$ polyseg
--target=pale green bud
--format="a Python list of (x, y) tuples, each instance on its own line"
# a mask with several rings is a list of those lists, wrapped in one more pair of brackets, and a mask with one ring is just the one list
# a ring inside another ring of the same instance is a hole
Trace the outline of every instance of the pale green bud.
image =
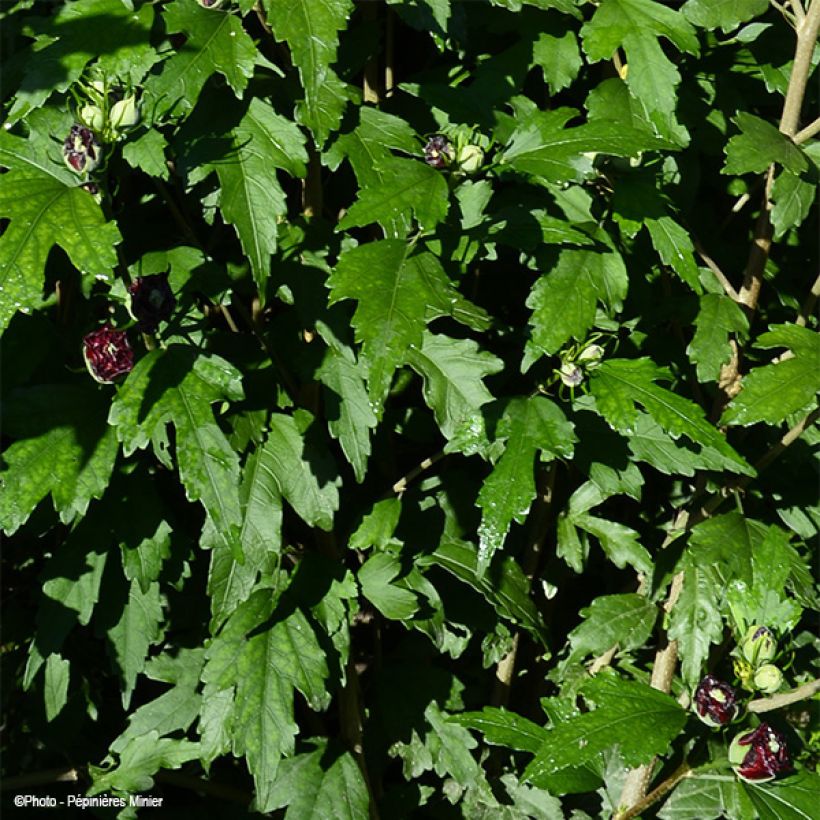
[(740, 649), (743, 656), (752, 666), (756, 667), (773, 659), (777, 650), (777, 645), (774, 635), (768, 627), (755, 624), (750, 627), (740, 645)]
[(484, 160), (484, 151), (477, 145), (473, 144), (469, 144), (462, 147), (458, 153), (457, 160), (460, 170), (468, 174), (473, 174), (481, 168)]
[(582, 351), (577, 358), (577, 362), (582, 363), (587, 369), (591, 369), (599, 365), (605, 351), (600, 345), (592, 344)]
[(140, 115), (139, 108), (134, 95), (130, 95), (122, 100), (115, 103), (111, 108), (109, 115), (109, 121), (112, 127), (116, 129), (127, 129), (133, 127), (139, 123), (140, 119)]
[(766, 694), (771, 694), (777, 691), (781, 686), (783, 682), (783, 675), (780, 669), (773, 664), (768, 663), (759, 667), (754, 674), (754, 684), (755, 688)]
[(96, 132), (100, 132), (103, 128), (104, 124), (104, 115), (102, 109), (95, 105), (90, 104), (86, 104), (79, 110), (78, 115), (81, 122), (86, 126)]

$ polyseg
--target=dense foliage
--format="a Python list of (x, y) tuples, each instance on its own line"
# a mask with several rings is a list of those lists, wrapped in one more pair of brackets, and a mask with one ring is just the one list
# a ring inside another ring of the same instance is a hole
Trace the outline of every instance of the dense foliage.
[[(0, 134), (0, 325), (2, 332), (3, 804), (20, 795), (161, 796), (165, 813), (233, 817), (239, 804), (289, 820), (383, 818), (810, 818), (820, 805), (813, 557), (820, 521), (817, 499), (817, 240), (819, 0), (386, 0), (8, 0), (2, 12), (4, 128)], [(132, 817), (136, 808), (94, 810), (97, 815)]]

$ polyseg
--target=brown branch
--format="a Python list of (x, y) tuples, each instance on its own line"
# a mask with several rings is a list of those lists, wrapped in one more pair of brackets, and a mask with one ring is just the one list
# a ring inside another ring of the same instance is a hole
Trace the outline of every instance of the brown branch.
[(425, 459), (403, 477), (393, 484), (391, 489), (393, 493), (400, 496), (406, 489), (408, 485), (420, 475), (444, 457), (447, 454), (442, 450)]
[(735, 301), (739, 301), (739, 295), (727, 277), (720, 268), (707, 253), (697, 238), (692, 236), (694, 247), (699, 256), (706, 265), (715, 276), (723, 287), (726, 293)]
[(261, 0), (257, 0), (253, 7), (253, 10), (261, 26), (267, 35), (273, 37), (273, 32), (267, 20), (266, 15), (261, 3)]
[(794, 141), (797, 144), (801, 144), (820, 132), (820, 117), (819, 117), (795, 134)]
[(820, 679), (815, 679), (792, 690), (765, 698), (756, 699), (750, 702), (747, 707), (750, 712), (759, 713), (771, 711), (812, 697), (820, 692)]
[(812, 57), (820, 28), (820, 0), (812, 0), (803, 20), (797, 26), (797, 43), (794, 60), (779, 128), (787, 136), (794, 137), (797, 132), (807, 83), (810, 72)]
[(668, 794), (684, 779), (691, 776), (692, 770), (688, 763), (684, 762), (665, 780), (646, 796), (626, 811), (622, 812), (616, 813), (614, 820), (630, 820), (640, 815), (653, 804), (657, 802)]
[(820, 274), (818, 274), (808, 296), (801, 307), (795, 323), (799, 326), (806, 326), (809, 316), (813, 313), (817, 301), (820, 296)]
[(792, 8), (795, 19), (798, 25), (802, 24), (805, 17), (805, 10), (802, 4), (801, 0), (791, 0), (790, 4)]

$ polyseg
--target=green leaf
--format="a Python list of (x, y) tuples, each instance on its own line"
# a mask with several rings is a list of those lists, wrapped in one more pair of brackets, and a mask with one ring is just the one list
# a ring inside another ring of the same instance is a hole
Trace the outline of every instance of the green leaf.
[(634, 156), (644, 151), (668, 146), (665, 142), (634, 128), (616, 123), (602, 121), (592, 122), (572, 128), (565, 128), (566, 123), (578, 114), (574, 109), (562, 108), (546, 112), (536, 112), (515, 129), (500, 161), (514, 170), (533, 175), (550, 182), (563, 182), (583, 179), (592, 172), (592, 161), (587, 154), (594, 152), (624, 157)]
[(655, 219), (647, 219), (645, 223), (655, 248), (664, 264), (672, 268), (689, 287), (699, 295), (703, 289), (699, 279), (698, 267), (693, 256), (694, 247), (687, 231), (668, 215)]
[(544, 75), (544, 79), (550, 88), (551, 93), (555, 94), (569, 86), (576, 77), (583, 64), (576, 35), (571, 31), (567, 31), (559, 36), (542, 31), (533, 45), (533, 59), (535, 64), (541, 67)]
[(548, 738), (548, 731), (529, 720), (513, 712), (493, 707), (485, 707), (481, 712), (467, 712), (450, 716), (448, 720), (461, 726), (481, 732), (486, 743), (536, 754)]
[(44, 688), (44, 698), (46, 721), (51, 722), (61, 712), (67, 701), (70, 672), (70, 662), (57, 654), (50, 654), (46, 662)]
[(327, 681), (329, 674), (326, 657), (313, 628), (302, 611), (296, 609), (283, 620), (273, 626), (269, 635), (267, 649), (282, 678), (303, 694), (311, 709), (315, 711), (325, 711), (331, 702), (331, 693), (328, 689)]
[(281, 549), (282, 503), (280, 486), (271, 467), (271, 460), (265, 448), (260, 446), (249, 457), (244, 468), (238, 499), (242, 505), (243, 519), (239, 533), (244, 561), (241, 565), (230, 550), (218, 540), (213, 548), (207, 590), (211, 598), (212, 628), (220, 625), (235, 608), (249, 597), (259, 573), (273, 568), (269, 565), (278, 562)]
[(602, 251), (563, 249), (556, 266), (537, 280), (525, 304), (533, 310), (530, 322), (531, 336), (526, 345), (523, 369), (525, 370), (542, 355), (550, 355), (556, 352), (571, 338), (582, 341), (595, 321), (597, 303), (601, 302), (610, 310), (617, 310), (627, 293), (628, 281), (627, 272), (620, 254), (614, 250)]
[(817, 796), (820, 791), (820, 775), (810, 770), (801, 770), (797, 774), (766, 785), (759, 785), (743, 783), (741, 787), (756, 811), (761, 820), (811, 820), (817, 813)]
[(79, 270), (86, 288), (95, 281), (109, 279), (117, 262), (116, 245), (122, 240), (115, 223), (106, 221), (102, 210), (90, 194), (78, 186), (76, 175), (42, 155), (40, 146), (3, 131), (0, 135), (0, 166), (10, 170), (0, 176), (0, 218), (10, 219), (0, 244), (0, 330), (4, 329), (12, 315), (19, 309), (27, 311), (40, 305), (44, 286), (45, 265), (52, 248), (57, 244), (66, 252), (72, 265)]
[[(108, 554), (101, 542), (100, 533), (94, 526), (93, 518), (89, 517), (82, 521), (58, 551), (49, 559), (41, 578), (42, 592), (44, 596), (66, 608), (77, 613), (77, 620), (80, 624), (87, 625), (98, 600), (102, 576)], [(95, 549), (88, 549), (91, 538), (101, 544)]]
[(658, 813), (660, 820), (718, 820), (725, 817), (734, 818), (754, 817), (754, 810), (745, 794), (738, 778), (731, 772), (725, 774), (717, 772), (710, 766), (706, 766), (701, 769), (696, 769), (677, 786)]
[(168, 34), (182, 32), (185, 36), (184, 46), (163, 63), (161, 73), (149, 77), (145, 84), (145, 93), (150, 99), (154, 119), (168, 116), (185, 117), (194, 106), (207, 80), (217, 72), (223, 75), (237, 97), (241, 97), (253, 72), (257, 51), (252, 40), (242, 26), (241, 18), (227, 11), (207, 9), (185, 0), (173, 0), (165, 9), (163, 17)]
[[(227, 132), (219, 134), (220, 157), (206, 165), (205, 169), (216, 171), (220, 183), (219, 206), (225, 221), (234, 225), (247, 258), (261, 298), (265, 298), (265, 288), (270, 271), (270, 258), (277, 245), (277, 224), (287, 212), (286, 197), (277, 177), (277, 168), (299, 177), (305, 176), (307, 157), (304, 136), (295, 124), (274, 112), (270, 104), (254, 97), (239, 122)], [(225, 140), (230, 140), (230, 146), (225, 146)]]
[(331, 292), (331, 304), (344, 299), (356, 299), (358, 304), (353, 320), (357, 341), (363, 342), (363, 355), (369, 367), (368, 388), (374, 412), (380, 414), (395, 369), (407, 361), (410, 348), (421, 346), (426, 321), (449, 314), (457, 320), (472, 327), (483, 320), (483, 313), (461, 297), (452, 286), (438, 260), (430, 253), (411, 255), (404, 241), (391, 239), (369, 243), (344, 251), (328, 281)]
[(141, 591), (138, 581), (134, 580), (130, 584), (128, 596), (118, 621), (107, 630), (107, 635), (112, 645), (116, 662), (121, 672), (123, 680), (122, 698), (123, 708), (127, 709), (136, 683), (137, 675), (143, 671), (149, 647), (160, 639), (164, 619), (158, 583), (153, 583), (145, 594)]
[(681, 671), (684, 681), (693, 688), (701, 678), (703, 663), (707, 658), (711, 644), (720, 642), (723, 636), (723, 624), (720, 613), (721, 588), (711, 566), (702, 563), (693, 551), (687, 551), (680, 566), (684, 573), (683, 587), (677, 602), (670, 615), (668, 636), (678, 642), (678, 649), (682, 662)]
[(700, 308), (695, 321), (696, 331), (687, 351), (692, 362), (696, 364), (698, 379), (702, 382), (718, 380), (722, 366), (731, 359), (732, 349), (729, 343), (729, 334), (736, 333), (741, 340), (747, 337), (749, 326), (748, 319), (739, 305), (726, 295), (710, 293), (700, 296)]
[(494, 554), (502, 547), (512, 522), (523, 523), (536, 493), (533, 464), (536, 455), (540, 450), (542, 460), (547, 461), (555, 457), (568, 458), (572, 456), (573, 443), (577, 440), (572, 427), (558, 406), (543, 396), (529, 398), (514, 398), (508, 404), (498, 425), (497, 439), (507, 439), (504, 452), (490, 475), (485, 481), (479, 494), (477, 504), (482, 510), (482, 518), (479, 530), (478, 574), (482, 575), (486, 570)]
[(773, 325), (769, 332), (762, 334), (756, 342), (756, 347), (767, 349), (785, 347), (794, 352), (792, 357), (782, 357), (778, 363), (763, 365), (754, 369), (743, 378), (741, 391), (730, 403), (721, 417), (720, 424), (748, 426), (762, 421), (771, 424), (778, 424), (791, 414), (809, 406), (820, 388), (820, 368), (816, 365), (820, 359), (820, 338), (816, 332), (796, 325)]
[(585, 514), (571, 516), (571, 520), (574, 525), (595, 536), (608, 557), (617, 567), (622, 569), (628, 564), (638, 572), (647, 574), (651, 573), (653, 565), (651, 557), (647, 551), (639, 542), (640, 535), (634, 530), (622, 524)]
[(123, 147), (122, 152), (123, 157), (132, 168), (142, 170), (150, 176), (161, 178), (167, 181), (170, 174), (165, 154), (167, 143), (165, 136), (158, 130), (151, 128), (138, 137), (130, 139)]
[(162, 519), (157, 525), (155, 531), (144, 538), (134, 546), (128, 546), (121, 542), (121, 555), (124, 573), (127, 580), (137, 580), (142, 591), (146, 593), (151, 583), (159, 578), (164, 562), (170, 555), (170, 538), (172, 530), (169, 524)]
[(665, 54), (657, 39), (663, 37), (682, 51), (697, 54), (698, 42), (693, 28), (681, 13), (651, 0), (604, 0), (581, 30), (584, 49), (590, 61), (609, 60), (619, 47), (624, 49), (629, 70), (626, 76), (626, 82), (632, 94), (648, 111), (653, 124), (661, 136), (673, 138), (676, 125), (675, 114), (676, 96), (674, 90), (680, 81), (680, 74), (673, 63)]
[(350, 752), (341, 750), (323, 740), (314, 741), (318, 747), (314, 751), (296, 756), (282, 762), (277, 779), (272, 788), (266, 806), (256, 805), (258, 811), (269, 811), (286, 808), (285, 820), (324, 820), (329, 817), (335, 820), (363, 820), (368, 817), (369, 798), (367, 786), (358, 765)]
[(788, 230), (801, 225), (809, 213), (817, 192), (817, 172), (799, 174), (783, 169), (777, 176), (772, 187), (771, 197), (772, 201), (771, 218), (774, 229), (774, 239), (779, 241)]
[(268, 434), (259, 457), (263, 462), (263, 469), (275, 479), (282, 495), (301, 518), (311, 526), (317, 526), (326, 531), (332, 530), (334, 515), (339, 507), (339, 481), (335, 466), (321, 439), (317, 439), (308, 429), (314, 420), (307, 411), (298, 411), (294, 416), (276, 413), (271, 416)]
[(423, 393), (427, 405), (432, 409), (441, 432), (450, 443), (448, 447), (470, 454), (481, 450), (487, 443), (484, 419), (480, 408), (494, 399), (482, 380), (486, 376), (503, 370), (502, 361), (489, 353), (481, 350), (474, 341), (467, 339), (459, 340), (424, 332), (421, 347), (411, 349), (408, 362), (424, 379)]
[(115, 79), (139, 83), (146, 72), (160, 57), (149, 40), (154, 21), (153, 5), (143, 5), (135, 10), (119, 0), (76, 0), (71, 3), (56, 7), (54, 15), (28, 18), (28, 29), (37, 41), (36, 50), (26, 61), (24, 73), (9, 115), (9, 122), (15, 122), (42, 105), (55, 92), (64, 92), (80, 78), (87, 64), (94, 59), (101, 73)]
[(719, 27), (725, 32), (731, 31), (738, 27), (741, 23), (746, 22), (764, 13), (769, 7), (768, 0), (689, 0), (682, 8), (683, 13), (689, 21), (703, 28), (711, 30)]
[(397, 150), (409, 154), (419, 154), (419, 142), (412, 128), (405, 120), (370, 106), (358, 109), (359, 123), (353, 131), (339, 136), (325, 153), (323, 158), (334, 171), (346, 156), (353, 169), (360, 188), (364, 189), (376, 185), (383, 180), (379, 168), (381, 163), (392, 157), (391, 150)]
[(132, 739), (119, 755), (119, 762), (113, 769), (107, 770), (89, 765), (89, 771), (92, 776), (92, 784), (87, 793), (91, 796), (102, 793), (120, 792), (131, 794), (148, 791), (154, 786), (153, 775), (161, 769), (178, 769), (186, 762), (198, 759), (200, 752), (199, 744), (188, 741), (160, 737), (156, 731), (151, 731), (146, 734)]
[(617, 745), (625, 765), (634, 766), (647, 762), (655, 755), (665, 753), (687, 720), (687, 714), (672, 697), (646, 684), (618, 679), (615, 675), (600, 674), (580, 687), (585, 698), (597, 706), (594, 710), (571, 718), (551, 727), (547, 739), (525, 771), (523, 779), (538, 785), (554, 772), (592, 760), (600, 753)]
[[(269, 804), (271, 788), (276, 778), (280, 759), (294, 752), (294, 739), (298, 731), (293, 714), (293, 689), (298, 688), (315, 708), (323, 708), (329, 701), (326, 679), (328, 673), (324, 655), (312, 628), (301, 611), (293, 610), (283, 618), (277, 617), (276, 598), (271, 589), (261, 588), (235, 610), (223, 629), (207, 649), (203, 681), (208, 684), (203, 709), (217, 692), (235, 687), (235, 704), (228, 724), (233, 754), (245, 755), (256, 785), (256, 800), (261, 807)], [(218, 712), (224, 714), (226, 706), (220, 699)]]
[(498, 574), (478, 574), (478, 555), (474, 546), (451, 540), (443, 540), (426, 560), (439, 565), (459, 579), (483, 594), (500, 615), (521, 625), (537, 638), (544, 640), (545, 630), (541, 618), (530, 596), (529, 582), (517, 562), (510, 557), (501, 557)]
[(176, 453), (180, 477), (190, 501), (201, 501), (214, 525), (216, 537), (241, 560), (241, 548), (238, 538), (242, 517), (238, 494), (239, 476), (239, 459), (214, 419), (210, 405), (225, 398), (237, 400), (243, 396), (238, 372), (220, 357), (203, 355), (193, 348), (181, 345), (170, 345), (166, 350), (150, 352), (139, 360), (120, 389), (110, 411), (109, 422), (114, 427), (127, 455), (148, 445), (153, 436), (164, 431), (165, 424), (170, 421), (176, 428)]
[(398, 560), (387, 553), (377, 552), (372, 555), (359, 570), (358, 579), (364, 596), (386, 617), (393, 620), (407, 620), (418, 610), (417, 598), (413, 593), (392, 583), (402, 570)]
[(264, 0), (268, 20), (277, 40), (285, 40), (289, 45), (293, 61), (299, 70), (305, 95), (304, 101), (298, 108), (299, 121), (312, 131), (317, 145), (323, 144), (329, 133), (337, 128), (346, 104), (348, 93), (345, 85), (330, 66), (335, 62), (338, 45), (338, 33), (345, 28), (353, 9), (352, 0)]
[(370, 432), (378, 425), (378, 419), (370, 404), (365, 382), (365, 373), (361, 363), (357, 361), (348, 347), (330, 345), (315, 375), (325, 388), (324, 395), (325, 414), (331, 436), (338, 440), (346, 457), (353, 468), (356, 479), (360, 484), (364, 479), (367, 463), (371, 451)]
[(676, 440), (671, 436), (647, 414), (640, 412), (628, 440), (628, 447), (637, 459), (649, 464), (662, 473), (669, 475), (677, 475), (692, 476), (698, 470), (730, 471), (752, 476), (756, 475), (756, 471), (748, 464), (739, 464), (734, 458), (730, 459), (713, 447), (696, 445), (680, 438)]
[(751, 114), (741, 112), (732, 120), (740, 129), (741, 133), (732, 137), (726, 145), (726, 161), (722, 173), (738, 175), (749, 173), (763, 173), (773, 162), (781, 165), (787, 170), (798, 174), (808, 169), (808, 161), (803, 151), (773, 125)]
[(569, 634), (571, 650), (567, 659), (567, 663), (593, 655), (600, 655), (614, 645), (618, 645), (621, 652), (627, 652), (640, 647), (646, 642), (652, 633), (659, 609), (642, 595), (630, 594), (599, 596), (589, 606), (578, 613), (586, 620)]
[(401, 500), (397, 497), (390, 497), (382, 500), (373, 505), (371, 512), (364, 516), (360, 525), (350, 537), (348, 543), (350, 548), (363, 550), (372, 547), (383, 549), (387, 546), (397, 526), (401, 513)]
[(109, 483), (118, 450), (116, 438), (105, 422), (110, 399), (108, 394), (95, 388), (89, 380), (89, 385), (44, 385), (16, 391), (9, 396), (4, 408), (4, 434), (15, 439), (3, 453), (5, 467), (0, 475), (3, 490), (0, 494), (0, 527), (10, 535), (20, 528), (42, 499), (49, 494), (62, 521), (67, 524), (85, 513), (91, 500), (102, 497)]
[[(183, 649), (175, 659), (165, 655), (157, 656), (146, 664), (145, 673), (149, 678), (175, 684), (172, 688), (130, 713), (128, 727), (111, 745), (111, 752), (122, 753), (131, 741), (153, 731), (162, 736), (178, 731), (186, 732), (200, 713), (201, 695), (197, 692), (203, 660), (203, 649)], [(155, 670), (161, 669), (164, 663), (168, 664), (166, 671), (172, 674), (171, 680), (166, 680), (167, 674), (159, 678)]]
[(357, 200), (353, 203), (339, 223), (338, 230), (344, 230), (377, 222), (382, 226), (388, 236), (405, 237), (411, 230), (414, 216), (423, 232), (432, 231), (446, 216), (449, 205), (448, 186), (441, 172), (427, 165), (420, 159), (406, 159), (392, 157), (383, 159), (376, 167), (378, 181), (359, 190)]
[(674, 437), (683, 434), (696, 443), (714, 448), (722, 455), (745, 468), (747, 464), (730, 446), (716, 428), (709, 424), (702, 409), (692, 402), (654, 384), (655, 379), (669, 377), (665, 369), (657, 366), (647, 357), (635, 360), (610, 359), (603, 362), (593, 373), (590, 379), (590, 389), (595, 397), (598, 410), (614, 428), (628, 434), (633, 431), (638, 417), (638, 412), (635, 405), (640, 404), (664, 430)]

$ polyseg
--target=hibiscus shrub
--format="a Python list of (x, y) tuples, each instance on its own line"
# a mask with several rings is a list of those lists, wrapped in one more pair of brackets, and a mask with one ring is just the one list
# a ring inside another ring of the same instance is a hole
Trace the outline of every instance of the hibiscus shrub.
[(154, 0), (9, 0), (0, 12), (4, 118), (0, 139), (0, 322), (2, 334), (2, 701), (4, 806), (81, 805), (100, 816), (132, 817), (141, 805), (227, 818), (247, 809), (289, 820), (391, 818), (774, 818), (818, 816), (817, 609), (813, 554), (820, 525), (816, 464), (820, 342), (817, 331), (818, 36), (820, 0)]

